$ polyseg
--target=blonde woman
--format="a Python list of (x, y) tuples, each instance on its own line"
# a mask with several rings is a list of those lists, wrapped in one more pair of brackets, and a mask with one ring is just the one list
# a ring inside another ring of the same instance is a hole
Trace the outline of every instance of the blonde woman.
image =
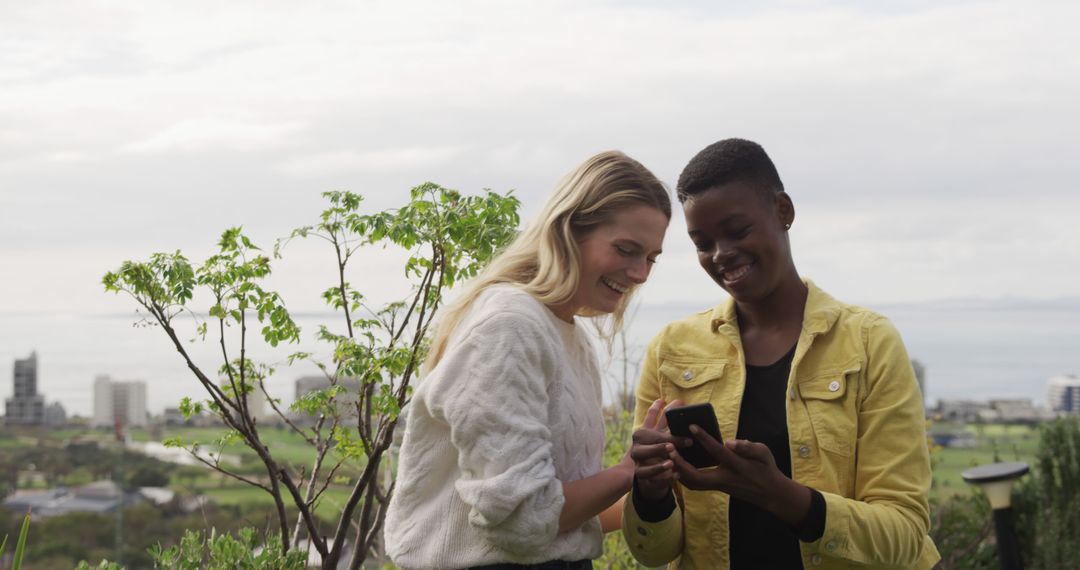
[(602, 531), (618, 529), (618, 516), (598, 517), (629, 491), (635, 467), (628, 458), (614, 468), (600, 469), (604, 440), (600, 378), (596, 355), (582, 327), (581, 318), (608, 315), (616, 331), (633, 290), (646, 280), (659, 252), (672, 211), (667, 191), (649, 170), (620, 152), (606, 152), (590, 158), (564, 178), (534, 222), (445, 308), (425, 366), (427, 372), (412, 399), (400, 459), (395, 493), (387, 513), (385, 532), (387, 550), (396, 565), (409, 569), (591, 568), (591, 560), (601, 555)]

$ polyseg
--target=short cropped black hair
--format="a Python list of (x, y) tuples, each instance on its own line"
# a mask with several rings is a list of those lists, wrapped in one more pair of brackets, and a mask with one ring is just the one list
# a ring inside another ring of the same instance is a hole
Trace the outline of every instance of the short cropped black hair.
[(752, 141), (735, 138), (728, 138), (709, 145), (692, 158), (679, 176), (677, 187), (677, 197), (681, 204), (691, 197), (721, 185), (737, 181), (748, 182), (761, 192), (764, 197), (771, 197), (775, 194), (784, 191), (784, 186), (772, 161), (760, 145)]

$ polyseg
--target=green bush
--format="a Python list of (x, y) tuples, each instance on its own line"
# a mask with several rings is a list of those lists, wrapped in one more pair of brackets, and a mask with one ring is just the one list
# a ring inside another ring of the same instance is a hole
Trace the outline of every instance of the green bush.
[(1053, 569), (1074, 567), (1080, 559), (1080, 418), (1070, 418), (1046, 424), (1041, 429), (1039, 454), (1030, 485), (1027, 509), (1024, 520), (1018, 522), (1017, 527), (1023, 531), (1034, 529), (1033, 536), (1021, 535), (1027, 541), (1026, 566), (1033, 569)]
[[(607, 419), (605, 431), (606, 438), (604, 456), (604, 468), (609, 467), (618, 463), (628, 451), (632, 433), (633, 416), (628, 410), (613, 411), (612, 416)], [(605, 535), (603, 543), (603, 555), (593, 563), (596, 569), (613, 570), (636, 570), (644, 567), (639, 565), (630, 553), (621, 531), (615, 531)]]
[(285, 553), (280, 549), (280, 536), (268, 536), (264, 548), (258, 544), (256, 531), (250, 527), (239, 530), (239, 539), (227, 534), (218, 534), (212, 529), (207, 537), (202, 531), (187, 530), (178, 545), (166, 548), (159, 546), (151, 547), (150, 552), (156, 568), (174, 570), (304, 570), (306, 563), (306, 553), (296, 550)]
[[(1047, 423), (1040, 427), (1040, 444), (1031, 473), (1019, 481), (1013, 491), (1012, 512), (1020, 554), (1026, 568), (1037, 570), (1055, 570), (1074, 567), (1080, 556), (1080, 418), (1071, 418)], [(961, 495), (933, 503), (932, 535), (942, 556), (940, 570), (991, 570), (999, 567), (992, 513), (984, 496), (973, 488), (969, 495)]]

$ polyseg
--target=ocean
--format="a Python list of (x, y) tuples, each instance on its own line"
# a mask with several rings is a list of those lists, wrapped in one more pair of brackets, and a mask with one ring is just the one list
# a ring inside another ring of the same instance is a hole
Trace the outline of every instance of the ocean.
[[(920, 360), (926, 367), (926, 402), (931, 406), (939, 399), (1027, 398), (1045, 404), (1047, 380), (1056, 375), (1080, 373), (1080, 301), (962, 301), (872, 306), (892, 320), (902, 334), (911, 357)], [(39, 389), (48, 402), (60, 401), (69, 413), (86, 416), (92, 413), (92, 385), (96, 375), (107, 375), (116, 380), (146, 380), (150, 413), (159, 413), (185, 396), (201, 397), (200, 386), (160, 328), (132, 326), (138, 318), (134, 315), (84, 316), (37, 314), (0, 315), (0, 399), (11, 396), (13, 361), (36, 351), (38, 357)], [(283, 363), (289, 353), (299, 350), (327, 351), (311, 340), (320, 322), (341, 329), (331, 314), (294, 316), (303, 330), (304, 343), (271, 350), (256, 343), (249, 354), (256, 360), (279, 363), (268, 385), (272, 395), (291, 402), (296, 378), (319, 373), (311, 362), (288, 366)], [(626, 328), (631, 357), (639, 358), (645, 344), (667, 322), (707, 307), (686, 305), (640, 306)], [(220, 365), (220, 348), (208, 336), (208, 341), (186, 344), (209, 375)], [(621, 372), (621, 364), (609, 367)]]

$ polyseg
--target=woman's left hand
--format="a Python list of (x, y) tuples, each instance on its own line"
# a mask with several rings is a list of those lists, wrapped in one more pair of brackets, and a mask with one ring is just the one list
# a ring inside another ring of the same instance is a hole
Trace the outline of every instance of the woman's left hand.
[(810, 506), (810, 489), (786, 477), (779, 469), (767, 445), (745, 440), (731, 440), (721, 443), (696, 426), (691, 427), (692, 435), (719, 464), (714, 469), (698, 469), (684, 460), (676, 451), (670, 454), (682, 485), (694, 490), (717, 490), (756, 505), (775, 514), (790, 525), (797, 525), (805, 518)]

